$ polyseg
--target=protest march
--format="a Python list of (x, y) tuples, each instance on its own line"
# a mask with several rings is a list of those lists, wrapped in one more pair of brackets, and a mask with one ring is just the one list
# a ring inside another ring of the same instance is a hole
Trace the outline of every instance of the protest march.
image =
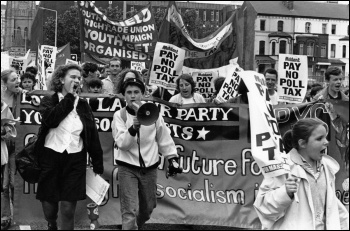
[[(149, 224), (184, 225), (182, 229), (197, 229), (203, 226), (229, 227), (235, 229), (349, 229), (349, 121), (348, 70), (330, 62), (322, 72), (323, 82), (315, 82), (310, 67), (328, 62), (314, 62), (309, 55), (296, 52), (298, 46), (289, 43), (288, 52), (282, 52), (282, 42), (285, 37), (292, 43), (294, 39), (278, 29), (278, 41), (273, 39), (276, 34), (269, 34), (271, 45), (278, 43), (280, 53), (269, 56), (259, 53), (260, 60), (255, 68), (249, 56), (254, 49), (254, 36), (246, 27), (253, 27), (254, 19), (250, 11), (265, 3), (244, 2), (242, 7), (228, 13), (223, 21), (207, 36), (200, 38), (192, 32), (183, 12), (174, 1), (167, 2), (163, 19), (158, 27), (152, 1), (120, 20), (111, 17), (93, 1), (77, 1), (75, 6), (79, 23), (79, 41), (80, 57), (72, 56), (73, 43), (38, 44), (36, 51), (26, 50), (22, 57), (2, 50), (1, 59), (1, 229), (35, 229), (38, 224), (45, 229), (112, 229), (147, 229)], [(290, 8), (289, 2), (273, 2)]]

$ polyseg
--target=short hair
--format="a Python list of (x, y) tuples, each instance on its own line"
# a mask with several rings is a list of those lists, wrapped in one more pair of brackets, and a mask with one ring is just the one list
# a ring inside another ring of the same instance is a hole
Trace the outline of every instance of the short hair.
[(102, 88), (103, 82), (99, 79), (93, 79), (88, 82), (88, 86), (93, 88), (96, 87)]
[(139, 88), (140, 88), (140, 89), (143, 95), (145, 93), (145, 89), (146, 89), (145, 85), (142, 81), (141, 79), (133, 78), (132, 79), (128, 79), (124, 82), (123, 83), (121, 90), (122, 95), (125, 95), (126, 88), (129, 86), (135, 86)]
[(69, 64), (60, 66), (56, 69), (52, 75), (51, 86), (51, 90), (55, 91), (56, 92), (61, 92), (63, 88), (63, 85), (61, 81), (62, 78), (65, 78), (66, 75), (69, 70), (73, 69), (78, 70), (81, 74), (82, 70), (81, 67), (76, 64), (71, 63)]
[(225, 77), (217, 77), (219, 78), (215, 79), (214, 83), (214, 87), (216, 92), (216, 94), (218, 94), (222, 86), (225, 81)]
[(82, 66), (83, 72), (83, 76), (84, 78), (88, 77), (88, 75), (90, 72), (93, 73), (97, 71), (98, 69), (98, 65), (94, 63), (90, 62), (85, 62)]
[(35, 66), (30, 66), (26, 68), (25, 72), (29, 72), (36, 76), (38, 72), (38, 68)]
[(30, 79), (32, 80), (34, 85), (35, 85), (36, 81), (35, 75), (33, 73), (29, 72), (25, 72), (20, 78), (21, 81), (20, 86), (21, 87), (22, 87), (22, 83), (24, 80), (25, 79)]
[(191, 94), (193, 94), (195, 90), (196, 84), (193, 79), (191, 75), (189, 74), (183, 74), (181, 75), (180, 75), (178, 79), (176, 81), (176, 88), (180, 93), (180, 86), (179, 88), (180, 80), (182, 79), (190, 83), (191, 87)]
[(116, 87), (118, 92), (121, 93), (122, 89), (122, 86), (124, 82), (125, 77), (127, 73), (131, 72), (135, 74), (135, 78), (139, 79), (139, 80), (143, 81), (142, 77), (141, 77), (139, 72), (135, 70), (127, 68), (123, 70), (118, 74), (118, 76), (119, 82), (117, 82), (117, 86)]
[(341, 74), (342, 72), (342, 70), (338, 67), (332, 66), (328, 68), (325, 73), (325, 78), (328, 82), (330, 79), (330, 75), (334, 75), (337, 76)]
[(141, 74), (143, 75), (150, 70), (147, 69), (142, 69)]
[(14, 68), (17, 72), (19, 69), (19, 64), (15, 63), (16, 64), (11, 64), (10, 67)]
[(316, 86), (312, 88), (310, 92), (310, 97), (312, 97), (316, 96), (319, 91), (323, 89), (323, 87), (321, 86)]
[(276, 76), (276, 81), (278, 78), (278, 73), (275, 69), (269, 68), (271, 69), (267, 69), (264, 73), (264, 75), (265, 77), (267, 73), (271, 74), (275, 74)]
[(1, 80), (4, 82), (2, 83), (7, 83), (9, 77), (12, 73), (16, 73), (14, 70), (10, 69), (5, 69), (7, 70), (3, 70), (1, 73)]
[(121, 59), (117, 57), (113, 57), (109, 60), (108, 65), (109, 68), (110, 66), (110, 62), (113, 61), (119, 61), (121, 65)]

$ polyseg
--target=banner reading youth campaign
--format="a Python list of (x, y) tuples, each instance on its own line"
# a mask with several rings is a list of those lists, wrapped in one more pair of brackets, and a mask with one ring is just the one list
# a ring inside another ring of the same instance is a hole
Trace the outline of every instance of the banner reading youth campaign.
[(118, 57), (125, 60), (136, 61), (142, 61), (149, 60), (153, 54), (157, 40), (157, 32), (154, 17), (148, 6), (142, 9), (138, 13), (126, 20), (119, 22), (112, 21), (97, 8), (92, 1), (78, 1), (81, 33), (81, 39), (83, 42), (83, 51), (89, 54), (101, 57)]
[[(165, 101), (155, 100), (175, 142), (180, 158), (180, 164), (184, 169), (184, 173), (172, 178), (166, 179), (165, 172), (167, 161), (162, 160), (158, 170), (157, 195), (158, 201), (149, 223), (187, 224), (206, 225), (217, 225), (257, 229), (261, 228), (260, 222), (252, 205), (263, 177), (257, 164), (251, 155), (249, 130), (248, 104), (223, 104), (219, 106), (212, 104), (195, 104), (178, 107)], [(99, 208), (100, 215), (99, 222), (103, 225), (112, 225), (121, 224), (120, 203), (120, 187), (118, 175), (118, 166), (115, 161), (115, 153), (114, 144), (111, 132), (111, 124), (114, 112), (125, 106), (125, 102), (119, 98), (97, 97), (93, 94), (82, 94), (81, 97), (87, 98), (94, 114), (104, 155), (104, 163), (105, 171), (102, 177), (111, 184), (106, 197)], [(325, 112), (323, 103), (310, 103), (294, 105), (284, 105), (275, 109), (283, 133), (296, 121), (306, 117), (319, 117), (330, 125), (330, 150), (328, 154), (334, 157), (342, 166), (348, 156), (340, 154), (336, 141), (337, 134), (346, 132), (346, 128), (336, 133), (329, 122), (329, 116)], [(43, 215), (40, 201), (35, 199), (37, 184), (27, 184), (17, 173), (15, 183), (16, 205), (13, 210), (18, 224), (47, 224)], [(21, 123), (18, 127), (18, 137), (16, 138), (17, 150), (21, 149), (31, 136), (37, 133), (41, 120), (38, 110), (40, 101), (44, 94), (52, 94), (52, 92), (42, 91), (33, 95), (30, 102), (24, 94), (18, 97), (18, 111)], [(348, 204), (348, 193), (342, 188), (342, 184), (348, 176), (349, 172), (342, 167), (336, 178), (336, 185), (337, 195), (344, 205)], [(87, 216), (86, 205), (92, 201), (88, 200), (78, 202), (76, 214), (76, 225), (88, 225), (90, 221)]]
[(150, 73), (149, 84), (154, 85), (168, 89), (172, 90), (176, 90), (176, 79), (180, 76), (182, 69), (185, 52), (184, 50), (173, 45), (164, 43), (158, 42), (156, 46), (155, 54), (152, 65)]
[(279, 60), (278, 79), (277, 90), (279, 98), (278, 101), (292, 103), (302, 103), (305, 97), (307, 91), (308, 75), (308, 61), (307, 56), (301, 55), (279, 54)]
[(170, 1), (168, 8), (167, 13), (159, 31), (159, 41), (162, 42), (172, 44), (185, 50), (186, 50), (184, 65), (185, 66), (193, 68), (204, 69), (217, 68), (228, 64), (230, 59), (238, 57), (238, 51), (236, 48), (237, 41), (236, 28), (237, 15), (235, 13), (219, 28), (212, 34), (202, 39), (196, 39), (191, 37), (179, 11), (178, 10), (174, 1)]

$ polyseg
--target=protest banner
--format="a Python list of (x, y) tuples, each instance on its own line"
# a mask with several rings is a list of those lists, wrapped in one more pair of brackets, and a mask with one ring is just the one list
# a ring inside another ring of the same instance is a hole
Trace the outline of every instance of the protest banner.
[(138, 71), (140, 74), (142, 70), (145, 69), (145, 62), (139, 62), (131, 61), (131, 65), (130, 69)]
[[(251, 153), (251, 141), (249, 129), (250, 126), (248, 104), (223, 104), (219, 106), (211, 104), (195, 104), (177, 107), (173, 104), (157, 99), (146, 98), (154, 101), (158, 106), (175, 142), (178, 151), (180, 166), (184, 168), (184, 172), (173, 178), (166, 179), (165, 174), (166, 166), (163, 158), (158, 169), (157, 194), (158, 201), (149, 223), (185, 224), (204, 225), (216, 225), (256, 229), (262, 228), (260, 222), (252, 205), (254, 201), (263, 178), (260, 170)], [(79, 97), (87, 98), (94, 114), (104, 155), (104, 172), (102, 176), (110, 185), (106, 198), (99, 208), (100, 215), (99, 222), (104, 225), (112, 225), (121, 224), (120, 203), (120, 187), (118, 177), (118, 166), (115, 161), (115, 154), (114, 143), (111, 132), (111, 125), (113, 114), (125, 105), (125, 101), (118, 98), (102, 97), (91, 94), (83, 94)], [(43, 215), (40, 201), (35, 199), (37, 184), (27, 184), (17, 173), (15, 181), (16, 206), (14, 206), (14, 216), (18, 225), (36, 223), (47, 224)], [(18, 136), (16, 140), (16, 149), (20, 150), (30, 137), (37, 133), (41, 120), (38, 110), (40, 101), (44, 94), (53, 93), (42, 91), (31, 95), (32, 101), (28, 101), (25, 93), (18, 98), (17, 111), (20, 116), (21, 123), (18, 127)], [(317, 117), (330, 124), (329, 115), (325, 112), (324, 103), (313, 103), (279, 106), (275, 108), (277, 117), (283, 133), (294, 123), (298, 120), (307, 117)], [(344, 205), (349, 205), (349, 193), (344, 190), (341, 185), (348, 176), (349, 172), (342, 167), (336, 178), (336, 185), (337, 195)], [(76, 212), (76, 225), (89, 225), (90, 221), (86, 213), (86, 204), (91, 203), (87, 200), (78, 202)], [(337, 159), (343, 167), (341, 156), (337, 147), (334, 128), (330, 126), (329, 138), (330, 142), (329, 155)], [(342, 109), (349, 111), (348, 107)]]
[(308, 61), (307, 56), (301, 55), (279, 54), (278, 80), (277, 88), (277, 92), (279, 97), (278, 101), (282, 102), (295, 103), (302, 103), (305, 97), (307, 91), (308, 77)]
[(70, 63), (75, 64), (79, 65), (80, 64), (76, 61), (70, 59), (66, 59), (65, 65), (66, 64), (72, 64)]
[(57, 51), (55, 67), (56, 68), (61, 65), (65, 65), (66, 63), (66, 59), (70, 59), (71, 57), (71, 52), (70, 43), (67, 43), (67, 44), (63, 46), (58, 48)]
[(34, 51), (31, 51), (31, 49), (29, 55), (28, 59), (28, 63), (27, 66), (35, 66), (36, 61), (37, 57), (36, 53), (38, 52)]
[(223, 84), (218, 93), (216, 98), (219, 102), (223, 103), (227, 101), (231, 98), (233, 98), (237, 96), (238, 92), (238, 88), (241, 81), (241, 77), (239, 76), (239, 72), (242, 71), (241, 69), (237, 68), (236, 69), (231, 76), (227, 76)]
[(282, 141), (282, 138), (269, 96), (267, 89), (265, 78), (263, 75), (253, 71), (244, 71), (239, 73), (245, 84), (248, 90), (248, 96), (250, 113), (251, 131), (251, 136), (252, 142), (251, 146), (252, 154), (259, 166), (263, 171), (264, 177), (273, 177), (288, 173), (290, 170), (290, 161), (289, 156), (285, 153)]
[(119, 22), (112, 21), (97, 8), (92, 1), (78, 1), (81, 33), (81, 51), (89, 54), (90, 53), (102, 57), (118, 57), (124, 60), (137, 61), (141, 61), (150, 60), (150, 58), (153, 54), (158, 34), (156, 28), (154, 16), (151, 12), (149, 7), (145, 7), (133, 16), (123, 21)]
[(168, 89), (172, 90), (176, 90), (176, 81), (180, 74), (181, 74), (185, 52), (184, 50), (173, 45), (164, 43), (158, 42), (156, 48), (154, 57), (150, 73), (149, 85), (154, 85)]
[(237, 15), (235, 13), (219, 28), (212, 34), (202, 39), (195, 39), (191, 37), (179, 11), (178, 10), (175, 1), (170, 1), (168, 7), (165, 19), (163, 22), (159, 31), (159, 42), (169, 43), (186, 50), (184, 65), (185, 66), (193, 68), (204, 69), (217, 68), (228, 64), (230, 59), (238, 57), (238, 52), (236, 48), (236, 27)]

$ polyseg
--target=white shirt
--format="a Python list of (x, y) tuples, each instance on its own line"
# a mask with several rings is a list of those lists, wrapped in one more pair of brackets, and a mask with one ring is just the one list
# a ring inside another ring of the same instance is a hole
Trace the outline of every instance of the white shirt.
[[(83, 148), (83, 143), (82, 139), (80, 135), (83, 129), (83, 125), (81, 121), (79, 116), (76, 111), (76, 107), (78, 103), (79, 97), (76, 97), (74, 103), (74, 109), (69, 113), (65, 119), (63, 119), (57, 128), (51, 128), (45, 140), (45, 147), (49, 148), (57, 152), (62, 153), (66, 150), (68, 154), (80, 152)], [(59, 101), (60, 101), (65, 97), (60, 93), (58, 93)]]
[(275, 92), (274, 95), (269, 95), (270, 99), (272, 105), (278, 105), (278, 97), (279, 99), (278, 94), (279, 93)]

